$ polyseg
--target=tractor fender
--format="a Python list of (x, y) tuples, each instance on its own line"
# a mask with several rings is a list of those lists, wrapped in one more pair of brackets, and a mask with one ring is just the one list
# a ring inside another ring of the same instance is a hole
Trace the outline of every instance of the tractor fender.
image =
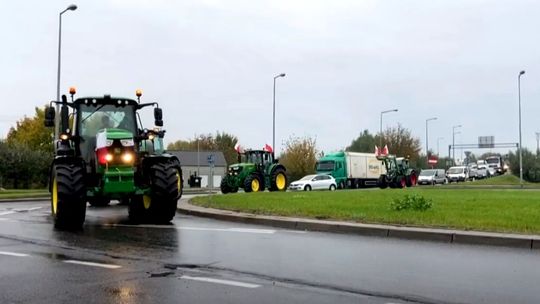
[(270, 174), (274, 173), (277, 169), (281, 169), (285, 171), (286, 171), (286, 168), (281, 164), (277, 164), (275, 165), (274, 165), (270, 172)]
[[(65, 155), (59, 155), (55, 156), (49, 167), (49, 183), (48, 188), (50, 193), (52, 191), (51, 176), (52, 176), (53, 168), (58, 164), (69, 164), (81, 166), (81, 167), (86, 168), (86, 165), (84, 160), (80, 157)], [(83, 171), (86, 172), (86, 170)]]

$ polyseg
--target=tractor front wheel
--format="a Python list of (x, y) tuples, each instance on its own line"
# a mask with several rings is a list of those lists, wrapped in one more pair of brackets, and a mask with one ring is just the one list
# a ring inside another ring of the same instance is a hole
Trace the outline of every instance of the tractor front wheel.
[(269, 190), (272, 191), (285, 191), (287, 186), (287, 178), (284, 170), (280, 168), (278, 168), (272, 173), (271, 180), (271, 185)]
[(81, 229), (85, 219), (86, 209), (86, 205), (84, 175), (84, 167), (73, 164), (55, 164), (53, 170), (51, 180), (51, 211), (55, 227), (61, 229)]
[(226, 178), (223, 178), (221, 181), (220, 186), (221, 192), (224, 194), (226, 194), (233, 191), (231, 189), (228, 185)]
[(388, 186), (388, 184), (386, 180), (386, 175), (380, 175), (380, 177), (378, 179), (377, 184), (380, 189), (386, 189)]
[(412, 171), (406, 178), (406, 186), (409, 187), (413, 187), (417, 185), (417, 179), (416, 172)]
[(246, 178), (244, 182), (244, 191), (247, 192), (255, 192), (264, 191), (264, 185), (262, 182), (260, 177), (256, 174), (252, 174)]

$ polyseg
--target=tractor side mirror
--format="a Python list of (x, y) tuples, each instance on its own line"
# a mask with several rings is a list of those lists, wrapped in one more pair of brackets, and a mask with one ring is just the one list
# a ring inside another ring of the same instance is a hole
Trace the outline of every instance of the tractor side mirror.
[(155, 125), (160, 127), (163, 126), (163, 118), (162, 109), (160, 108), (154, 108), (154, 111)]
[(44, 123), (45, 127), (54, 127), (55, 123), (55, 108), (51, 106), (47, 106), (45, 109), (45, 118)]

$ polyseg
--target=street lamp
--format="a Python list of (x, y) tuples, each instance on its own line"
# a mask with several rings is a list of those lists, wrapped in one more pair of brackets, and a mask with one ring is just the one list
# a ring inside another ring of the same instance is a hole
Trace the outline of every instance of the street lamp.
[(436, 118), (438, 117), (434, 117), (426, 119), (426, 157), (429, 161), (429, 155), (427, 154), (429, 154), (428, 137), (428, 122), (434, 120), (438, 119)]
[(452, 158), (454, 165), (455, 163), (455, 136), (456, 134), (460, 134), (462, 132), (456, 132), (455, 129), (458, 128), (462, 127), (462, 125), (455, 125), (457, 126), (453, 126), (453, 130), (452, 147)]
[[(77, 9), (77, 6), (74, 4), (70, 4), (67, 8), (60, 12), (59, 17), (59, 27), (58, 50), (58, 57), (57, 80), (57, 92), (56, 101), (60, 101), (60, 83), (61, 63), (61, 44), (62, 22), (62, 16), (65, 12), (69, 11), (73, 11)], [(59, 125), (60, 115), (56, 115), (55, 130), (55, 138), (58, 138), (59, 130)], [(57, 103), (56, 107), (56, 111), (58, 114), (59, 110), (59, 106)]]
[(281, 73), (281, 74), (274, 76), (273, 80), (273, 137), (272, 146), (273, 152), (274, 154), (276, 149), (275, 144), (275, 97), (276, 83), (276, 79), (281, 77), (285, 77), (286, 75), (285, 73)]
[(382, 111), (380, 114), (380, 144), (380, 148), (382, 148), (382, 139), (383, 135), (382, 130), (382, 120), (383, 114), (391, 112), (396, 112), (399, 110), (397, 109), (392, 109), (390, 110)]
[(438, 137), (437, 140), (437, 156), (439, 156), (439, 141), (442, 139), (444, 139), (444, 137)]
[(519, 113), (519, 155), (520, 175), (520, 185), (523, 189), (523, 177), (522, 158), (522, 142), (521, 121), (521, 99), (520, 86), (520, 82), (521, 76), (525, 74), (525, 70), (523, 70), (519, 72), (518, 79), (518, 93)]

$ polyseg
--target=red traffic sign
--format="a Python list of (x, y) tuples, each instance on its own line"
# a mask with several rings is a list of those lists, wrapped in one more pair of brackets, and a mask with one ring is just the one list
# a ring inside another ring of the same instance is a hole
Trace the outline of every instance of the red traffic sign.
[(436, 157), (430, 157), (428, 160), (428, 164), (437, 164), (438, 162), (438, 158)]

